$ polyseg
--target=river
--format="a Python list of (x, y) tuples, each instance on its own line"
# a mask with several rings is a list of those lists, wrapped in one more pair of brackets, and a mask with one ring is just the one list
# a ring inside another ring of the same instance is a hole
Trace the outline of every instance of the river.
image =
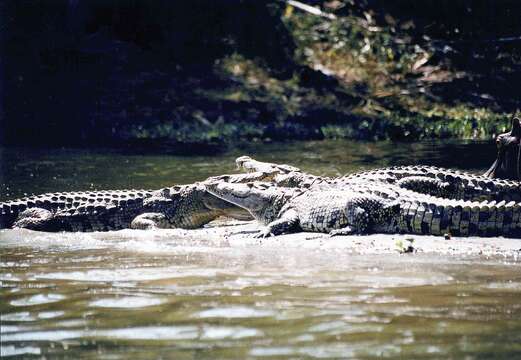
[[(65, 233), (51, 234), (22, 230), (0, 230), (0, 271), (1, 357), (146, 359), (155, 358), (190, 359), (319, 359), (336, 358), (373, 359), (379, 358), (450, 359), (521, 359), (521, 258), (511, 257), (385, 253), (360, 254), (337, 247), (297, 246), (273, 245), (251, 242), (242, 246), (220, 239), (191, 241), (183, 232), (126, 230), (103, 233)], [(316, 174), (335, 175), (381, 166), (421, 163), (479, 171), (491, 163), (494, 156), (493, 143), (462, 142), (393, 144), (340, 141), (281, 144), (253, 144), (215, 156), (180, 157), (163, 154), (140, 155), (128, 150), (28, 149), (0, 148), (0, 200), (15, 198), (26, 194), (56, 191), (121, 188), (152, 188), (201, 180), (209, 176), (235, 171), (233, 160), (244, 153), (265, 161), (285, 162)]]

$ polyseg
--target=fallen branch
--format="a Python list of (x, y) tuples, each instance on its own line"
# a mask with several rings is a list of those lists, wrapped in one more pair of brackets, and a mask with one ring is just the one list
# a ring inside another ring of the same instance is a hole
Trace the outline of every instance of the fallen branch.
[(336, 19), (336, 16), (333, 14), (324, 12), (318, 8), (302, 3), (298, 1), (292, 0), (281, 0), (287, 3), (289, 5), (314, 15), (326, 18), (332, 20)]

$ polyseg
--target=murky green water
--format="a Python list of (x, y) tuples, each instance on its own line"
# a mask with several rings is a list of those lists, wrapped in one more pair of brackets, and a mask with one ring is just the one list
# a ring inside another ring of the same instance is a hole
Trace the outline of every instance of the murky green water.
[[(264, 246), (233, 247), (226, 240), (189, 242), (187, 238), (167, 231), (144, 232), (129, 230), (106, 233), (80, 234), (52, 234), (15, 230), (0, 231), (1, 271), (0, 303), (2, 356), (61, 358), (283, 359), (318, 358), (507, 359), (521, 358), (521, 265), (519, 259), (452, 257), (421, 255), (356, 255), (337, 249)], [(48, 191), (96, 188), (155, 187), (203, 179), (209, 175), (233, 171), (233, 159), (240, 154), (251, 154), (261, 159), (287, 162), (316, 173), (335, 175), (358, 169), (392, 164), (425, 163), (478, 170), (492, 162), (492, 146), (483, 144), (410, 144), (404, 145), (325, 142), (288, 145), (255, 146), (214, 157), (145, 156), (102, 151), (2, 149), (0, 199)]]
[(19, 197), (25, 194), (59, 191), (96, 189), (131, 188), (157, 188), (175, 183), (188, 183), (201, 180), (211, 175), (235, 172), (234, 159), (241, 155), (248, 154), (260, 160), (291, 164), (318, 175), (327, 175), (336, 176), (366, 168), (394, 165), (424, 164), (475, 170), (491, 165), (495, 156), (495, 145), (491, 143), (473, 143), (449, 142), (441, 145), (435, 142), (417, 143), (372, 143), (341, 141), (323, 141), (321, 142), (298, 142), (290, 144), (256, 144), (215, 156), (198, 156), (188, 157), (164, 155), (137, 155), (114, 150), (36, 149), (0, 148), (0, 200)]

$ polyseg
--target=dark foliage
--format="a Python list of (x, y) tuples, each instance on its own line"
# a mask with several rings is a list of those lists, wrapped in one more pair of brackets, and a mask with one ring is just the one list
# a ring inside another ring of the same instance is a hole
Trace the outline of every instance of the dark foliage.
[[(240, 52), (247, 56), (265, 59), (276, 74), (284, 75), (291, 71), (293, 42), (281, 23), (278, 5), (254, 1), (225, 1), (195, 0), (187, 2), (165, 1), (123, 1), (113, 0), (83, 1), (55, 1), (10, 1), (4, 4), (2, 10), (3, 27), (2, 36), (5, 106), (4, 141), (30, 143), (51, 142), (90, 142), (96, 139), (103, 141), (112, 139), (121, 121), (133, 121), (125, 115), (133, 106), (154, 108), (162, 91), (186, 83), (189, 78), (196, 78), (206, 82), (216, 81), (212, 68), (215, 60), (233, 52)], [(171, 76), (160, 76), (166, 72)]]
[[(381, 104), (396, 112), (389, 116), (369, 117), (348, 112), (350, 106), (367, 102), (367, 90), (362, 83), (347, 89), (336, 74), (326, 74), (301, 61), (295, 54), (301, 51), (292, 31), (283, 20), (287, 6), (281, 1), (231, 0), (154, 1), (138, 0), (9, 0), (0, 3), (0, 102), (1, 142), (18, 144), (64, 144), (83, 145), (165, 141), (177, 143), (220, 143), (225, 133), (228, 137), (319, 138), (329, 135), (322, 127), (332, 125), (334, 134), (339, 133), (335, 126), (350, 126), (340, 136), (363, 138), (418, 138), (427, 134), (412, 119), (418, 114), (384, 99)], [(423, 1), (347, 0), (343, 1), (307, 1), (343, 17), (365, 18), (369, 14), (393, 36), (408, 37), (410, 44), (428, 44), (433, 51), (428, 63), (441, 64), (455, 72), (460, 71), (469, 75), (429, 85), (428, 94), (451, 107), (462, 103), (493, 109), (497, 112), (513, 112), (521, 102), (515, 89), (521, 80), (520, 25), (521, 2), (513, 0), (427, 0)], [(228, 57), (238, 55), (241, 61), (253, 61), (267, 73), (265, 79), (284, 82), (285, 87), (271, 86), (267, 82), (251, 86), (233, 75), (215, 71)], [(240, 99), (213, 97), (207, 93), (240, 92)], [(310, 31), (321, 25), (311, 21)]]

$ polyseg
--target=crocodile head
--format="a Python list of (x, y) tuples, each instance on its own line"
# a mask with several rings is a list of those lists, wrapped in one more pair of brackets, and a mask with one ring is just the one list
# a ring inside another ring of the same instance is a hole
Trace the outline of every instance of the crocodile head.
[(498, 151), (496, 160), (488, 171), (483, 175), (493, 178), (512, 179), (521, 180), (521, 170), (520, 166), (521, 156), (521, 120), (517, 117), (512, 118), (512, 131), (499, 135), (496, 139), (496, 143)]
[(242, 156), (236, 159), (236, 164), (238, 169), (242, 169), (248, 172), (262, 172), (270, 174), (285, 174), (291, 172), (300, 172), (300, 169), (289, 165), (283, 164), (277, 164), (259, 161), (255, 160), (248, 156)]
[[(178, 185), (153, 192), (151, 196), (143, 200), (143, 207), (147, 213), (157, 213), (165, 215), (169, 223), (175, 227), (192, 228), (197, 228), (213, 220), (219, 216), (226, 216), (241, 220), (251, 220), (252, 217), (248, 211), (233, 204), (217, 197), (207, 192), (201, 183), (186, 185)], [(151, 219), (149, 214), (146, 219)]]
[(220, 198), (243, 208), (249, 211), (255, 219), (263, 222), (268, 223), (274, 220), (287, 199), (296, 190), (277, 187), (264, 183), (250, 183), (242, 184), (222, 182), (206, 183), (206, 191)]

